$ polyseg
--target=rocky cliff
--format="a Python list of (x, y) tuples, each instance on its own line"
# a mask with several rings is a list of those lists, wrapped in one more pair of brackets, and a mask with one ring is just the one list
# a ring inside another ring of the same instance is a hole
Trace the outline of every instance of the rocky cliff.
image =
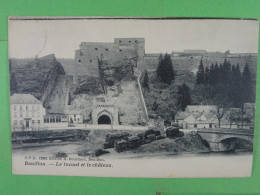
[(15, 89), (12, 93), (29, 93), (33, 95), (40, 100), (45, 104), (46, 101), (52, 92), (52, 90), (58, 80), (60, 75), (65, 75), (65, 72), (62, 66), (56, 59), (54, 55), (50, 55), (37, 59), (33, 59), (26, 61), (22, 60), (20, 61), (16, 59), (10, 61), (10, 74), (13, 74), (12, 80), (16, 85)]

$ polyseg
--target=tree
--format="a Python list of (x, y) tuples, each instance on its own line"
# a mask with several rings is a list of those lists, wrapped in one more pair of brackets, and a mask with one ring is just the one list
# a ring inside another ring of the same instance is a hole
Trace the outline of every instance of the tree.
[(180, 106), (181, 110), (184, 111), (187, 106), (191, 104), (191, 99), (190, 90), (188, 86), (184, 83), (182, 85), (178, 86), (178, 90), (177, 94), (178, 96), (177, 101), (177, 105)]
[(210, 76), (210, 71), (208, 67), (205, 68), (204, 77), (204, 82), (205, 84), (209, 84)]
[(226, 88), (225, 89), (225, 84), (219, 83), (216, 87), (216, 91), (217, 93), (214, 100), (214, 105), (216, 105), (216, 116), (218, 120), (218, 124), (220, 128), (220, 126), (221, 120), (230, 106), (230, 101), (227, 95)]
[(253, 88), (251, 76), (248, 64), (246, 62), (246, 64), (243, 71), (242, 76), (242, 97), (243, 103), (249, 102), (253, 102), (254, 101), (253, 92)]
[(203, 84), (204, 82), (204, 68), (202, 59), (201, 57), (200, 63), (198, 69), (197, 75), (196, 84)]
[(169, 84), (174, 80), (174, 72), (172, 63), (170, 55), (166, 53), (164, 56), (163, 60), (161, 54), (159, 58), (159, 63), (156, 71), (158, 78), (163, 82)]
[(148, 92), (150, 91), (149, 84), (149, 80), (147, 70), (145, 70), (144, 79), (143, 78), (142, 86), (144, 87), (145, 91), (149, 91)]
[(152, 110), (155, 111), (159, 110), (158, 109), (158, 105), (159, 106), (156, 101), (155, 101), (152, 106)]
[(10, 84), (10, 95), (13, 95), (16, 91), (17, 93), (18, 87), (18, 85), (15, 77), (15, 73), (13, 71), (12, 61), (10, 59), (9, 61), (9, 68)]

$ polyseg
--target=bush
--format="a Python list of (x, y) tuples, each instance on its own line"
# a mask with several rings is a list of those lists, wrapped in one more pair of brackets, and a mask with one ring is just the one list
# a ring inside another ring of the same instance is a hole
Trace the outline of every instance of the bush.
[(157, 130), (149, 129), (151, 130), (147, 130), (144, 135), (145, 139), (147, 139), (149, 135), (154, 134), (156, 136), (161, 135), (161, 132)]
[(104, 154), (109, 153), (111, 152), (101, 149), (98, 149), (94, 151), (91, 155), (93, 157), (98, 157)]
[(64, 152), (60, 152), (56, 153), (55, 157), (58, 158), (66, 158), (67, 156), (68, 155)]
[(78, 156), (87, 156), (92, 155), (87, 151), (89, 150), (84, 150), (79, 152), (78, 151)]
[(175, 127), (170, 127), (166, 129), (166, 137), (172, 138), (179, 137), (180, 133), (179, 128)]

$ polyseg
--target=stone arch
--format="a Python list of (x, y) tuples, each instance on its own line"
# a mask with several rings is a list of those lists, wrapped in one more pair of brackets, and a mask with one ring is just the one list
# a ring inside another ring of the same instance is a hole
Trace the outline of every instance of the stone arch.
[(251, 137), (245, 136), (231, 136), (227, 137), (227, 135), (225, 138), (220, 140), (218, 146), (220, 151), (225, 151), (232, 150), (236, 149), (235, 145), (236, 145), (234, 141), (237, 139), (245, 140), (251, 143), (252, 145), (253, 143), (253, 139), (249, 138)]
[(215, 142), (222, 142), (226, 140), (237, 139), (241, 139), (252, 142), (253, 144), (253, 138), (252, 138), (249, 136), (244, 135), (246, 136), (239, 136), (233, 135), (235, 136), (227, 136), (221, 137)]
[(100, 112), (99, 112), (97, 116), (97, 124), (112, 124), (113, 120), (113, 116), (109, 111), (105, 110), (104, 110)]

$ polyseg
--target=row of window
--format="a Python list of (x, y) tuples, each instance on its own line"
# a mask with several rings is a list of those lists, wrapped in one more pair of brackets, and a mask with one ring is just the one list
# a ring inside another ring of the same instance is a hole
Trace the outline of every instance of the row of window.
[[(194, 128), (197, 128), (197, 124), (194, 124)], [(212, 124), (209, 124), (209, 128), (212, 128)], [(205, 129), (205, 126), (204, 127)]]
[[(129, 40), (128, 42), (131, 43), (133, 41)], [(138, 41), (136, 40), (133, 42), (138, 43)], [(121, 39), (120, 41), (119, 39), (119, 43), (122, 43)]]
[(45, 117), (44, 118), (44, 123), (59, 123), (63, 121), (61, 119), (63, 118), (60, 116), (47, 116)]
[[(30, 116), (30, 115), (27, 111), (25, 115), (24, 116), (23, 112), (20, 112), (20, 117), (25, 117), (23, 116), (28, 117)], [(38, 111), (36, 116), (35, 112), (32, 112), (31, 116), (34, 117), (37, 117), (35, 116), (40, 117), (40, 111), (39, 113)], [(14, 117), (17, 117), (18, 116), (16, 111), (15, 113), (14, 111)]]
[[(18, 121), (20, 126), (24, 125), (24, 121), (23, 120), (17, 121), (19, 120), (14, 120), (14, 125), (18, 125)], [(39, 124), (40, 124), (40, 120), (32, 120), (32, 125)]]
[[(40, 105), (32, 105), (32, 110), (37, 110), (35, 109), (40, 110)], [(31, 106), (26, 105), (25, 108), (26, 110), (30, 110), (31, 108)], [(17, 110), (18, 108), (18, 106), (16, 105), (14, 105), (14, 110)], [(19, 106), (20, 110), (23, 110), (23, 106), (21, 105)]]

